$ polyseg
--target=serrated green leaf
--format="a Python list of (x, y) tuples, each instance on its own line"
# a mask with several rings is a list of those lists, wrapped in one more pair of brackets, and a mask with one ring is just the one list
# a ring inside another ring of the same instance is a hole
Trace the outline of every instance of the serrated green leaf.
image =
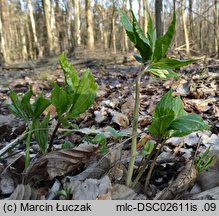
[(153, 62), (157, 62), (158, 61), (165, 56), (166, 53), (169, 47), (172, 40), (173, 36), (175, 32), (176, 16), (174, 12), (172, 21), (168, 28), (167, 32), (162, 36), (157, 39), (155, 45), (155, 47), (152, 59), (153, 59)]
[(187, 65), (195, 62), (197, 60), (179, 60), (167, 58), (163, 58), (159, 60), (160, 61), (154, 62), (152, 64), (152, 66), (154, 67), (165, 68), (163, 69), (170, 68), (177, 68), (182, 66), (186, 66)]
[(200, 115), (194, 114), (188, 114), (190, 115), (181, 116), (173, 121), (170, 126), (170, 129), (174, 131), (172, 135), (172, 136), (179, 137), (185, 136), (193, 132), (198, 131), (208, 130), (210, 129), (209, 125), (205, 123)]
[(54, 84), (54, 87), (51, 93), (51, 102), (56, 108), (57, 113), (60, 115), (64, 114), (67, 110), (68, 109), (70, 104), (70, 100), (68, 98), (68, 93), (61, 87), (60, 87), (56, 84)]
[(72, 65), (67, 62), (67, 59), (64, 53), (62, 53), (59, 58), (59, 61), (62, 69), (64, 73), (65, 79), (65, 83), (70, 86), (73, 91), (75, 91), (77, 88), (79, 84), (79, 79), (78, 74)]
[(96, 96), (96, 93), (97, 85), (95, 82), (95, 80), (91, 73), (89, 69), (88, 69), (84, 71), (78, 87), (75, 94), (72, 105), (71, 109), (69, 112), (68, 117), (71, 118), (77, 117), (82, 113), (86, 111), (92, 104)]
[(33, 118), (35, 119), (39, 118), (39, 117), (43, 112), (51, 103), (50, 101), (46, 99), (41, 95), (39, 95), (35, 100), (35, 101), (32, 105), (33, 114)]
[(41, 153), (46, 153), (48, 145), (48, 125), (50, 117), (50, 116), (49, 112), (48, 115), (44, 117), (44, 118), (41, 123), (38, 119), (34, 122), (34, 136), (40, 148)]

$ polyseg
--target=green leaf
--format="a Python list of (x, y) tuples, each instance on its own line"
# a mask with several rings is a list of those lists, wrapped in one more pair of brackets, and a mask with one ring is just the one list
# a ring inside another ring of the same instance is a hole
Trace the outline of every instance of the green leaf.
[(43, 112), (51, 103), (50, 101), (46, 99), (41, 95), (39, 95), (35, 100), (35, 101), (32, 105), (33, 114), (33, 118), (37, 119)]
[(162, 36), (157, 39), (155, 44), (155, 48), (152, 59), (153, 59), (153, 62), (159, 61), (160, 59), (164, 57), (169, 47), (172, 40), (173, 36), (175, 32), (176, 16), (174, 12), (172, 21), (168, 28), (167, 32)]
[(70, 100), (68, 98), (68, 93), (61, 87), (60, 87), (56, 84), (54, 84), (54, 87), (51, 93), (51, 102), (56, 108), (57, 113), (61, 115), (65, 113), (69, 107), (70, 104)]
[(164, 115), (163, 115), (158, 118), (154, 117), (153, 116), (152, 123), (148, 129), (149, 133), (155, 137), (160, 138), (162, 138), (167, 131), (169, 127), (174, 119), (175, 118), (174, 113), (172, 110), (165, 110), (169, 113)]
[(31, 117), (33, 117), (34, 114), (33, 113), (32, 107), (30, 101), (31, 98), (33, 94), (32, 88), (30, 85), (29, 91), (27, 91), (24, 95), (21, 100), (21, 104), (24, 111)]
[(133, 53), (133, 56), (136, 60), (137, 61), (140, 63), (143, 63), (143, 61), (140, 55)]
[(12, 102), (13, 103), (9, 105), (9, 109), (11, 113), (12, 113), (16, 116), (21, 118), (26, 122), (28, 122), (29, 119), (27, 113), (25, 113), (25, 112), (21, 103), (21, 102), (18, 97), (16, 93), (12, 90), (10, 90), (10, 92), (9, 96)]
[(156, 40), (156, 31), (154, 29), (152, 19), (149, 13), (147, 14), (149, 14), (148, 17), (147, 33), (147, 34), (149, 41), (150, 47), (152, 48), (152, 52), (154, 52)]
[(140, 27), (134, 14), (132, 10), (133, 24), (133, 29), (135, 37), (135, 46), (138, 50), (139, 51), (142, 58), (143, 63), (144, 62), (148, 61), (151, 57), (152, 53), (152, 50), (149, 44), (149, 40), (146, 37), (143, 31)]
[(82, 113), (86, 111), (92, 104), (96, 96), (96, 93), (97, 85), (95, 82), (95, 80), (91, 73), (89, 69), (88, 69), (84, 71), (78, 87), (75, 94), (72, 105), (71, 109), (69, 112), (69, 113), (68, 117), (72, 118), (77, 117)]
[(46, 153), (48, 145), (48, 125), (50, 117), (50, 116), (49, 112), (48, 115), (45, 117), (44, 118), (42, 122), (41, 122), (37, 119), (35, 123), (34, 121), (34, 136), (40, 148), (40, 150), (42, 153)]
[(131, 41), (135, 46), (138, 50), (142, 58), (142, 61), (145, 62), (151, 58), (152, 53), (152, 49), (151, 49), (149, 40), (145, 35), (143, 31), (140, 27), (134, 15), (133, 10), (132, 13), (133, 22), (131, 23), (128, 18), (123, 11), (120, 11), (120, 16), (122, 24), (124, 27), (126, 31), (127, 35)]
[(210, 129), (209, 125), (205, 123), (200, 115), (194, 114), (188, 114), (190, 115), (181, 116), (176, 119), (171, 123), (170, 128), (170, 129), (174, 131), (172, 135), (172, 136), (179, 137), (185, 136), (193, 132), (198, 131), (208, 130)]
[(65, 84), (69, 85), (74, 92), (77, 88), (79, 84), (79, 79), (78, 74), (74, 68), (71, 64), (68, 64), (67, 59), (64, 53), (62, 53), (59, 58), (60, 64), (62, 69), (64, 73), (65, 79)]
[(144, 144), (142, 152), (143, 156), (150, 155), (154, 148), (154, 142), (151, 140), (149, 140)]
[(130, 134), (127, 132), (118, 131), (111, 127), (109, 127), (108, 126), (107, 131), (110, 132), (114, 139), (115, 138), (120, 138), (129, 136)]
[(159, 60), (160, 61), (154, 62), (152, 64), (152, 66), (154, 67), (165, 68), (163, 69), (170, 68), (177, 68), (182, 66), (186, 66), (187, 65), (195, 62), (197, 60), (179, 60), (167, 58), (163, 58)]
[(155, 68), (152, 68), (148, 69), (148, 71), (149, 72), (156, 76), (160, 78), (177, 78), (181, 75), (179, 74), (178, 74), (173, 71), (169, 69), (163, 69)]
[(157, 104), (155, 110), (153, 114), (152, 123), (150, 127), (149, 128), (149, 132), (154, 136), (160, 138), (165, 135), (168, 130), (170, 130), (170, 126), (175, 119), (179, 117), (187, 115), (187, 114), (184, 110), (184, 108), (181, 100), (179, 96), (173, 97), (172, 94), (172, 90), (169, 90), (161, 99)]
[(135, 44), (135, 35), (133, 29), (132, 23), (130, 22), (128, 18), (122, 10), (119, 11), (120, 17), (120, 19), (122, 24), (126, 31), (127, 35), (131, 41), (132, 42)]

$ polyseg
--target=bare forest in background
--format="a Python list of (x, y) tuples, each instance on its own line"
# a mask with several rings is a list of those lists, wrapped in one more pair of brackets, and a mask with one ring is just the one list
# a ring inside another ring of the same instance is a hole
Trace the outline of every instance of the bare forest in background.
[(96, 51), (100, 50), (106, 53), (125, 53), (135, 50), (128, 40), (124, 29), (121, 25), (119, 17), (119, 9), (126, 11), (132, 8), (138, 19), (138, 21), (146, 33), (147, 30), (148, 11), (156, 24), (157, 36), (162, 35), (171, 20), (173, 11), (176, 10), (177, 20), (176, 34), (172, 46), (176, 50), (183, 51), (188, 55), (219, 57), (219, 30), (218, 26), (219, 22), (219, 0), (152, 0), (108, 0), (110, 1), (102, 0), (0, 0), (0, 61), (7, 64), (30, 60), (36, 60), (48, 56), (55, 56), (64, 51), (70, 55), (77, 57), (77, 51)]

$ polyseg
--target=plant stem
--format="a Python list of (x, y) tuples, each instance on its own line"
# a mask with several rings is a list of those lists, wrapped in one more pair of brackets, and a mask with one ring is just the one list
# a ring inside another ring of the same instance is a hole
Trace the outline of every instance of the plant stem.
[(149, 181), (151, 177), (152, 173), (156, 163), (157, 157), (158, 157), (160, 152), (164, 145), (166, 141), (167, 140), (163, 140), (160, 147), (159, 148), (156, 153), (150, 168), (147, 175), (145, 182), (145, 188), (144, 186), (145, 192), (149, 184)]
[(148, 165), (150, 160), (154, 154), (156, 150), (157, 145), (158, 147), (159, 142), (159, 140), (155, 145), (150, 155), (149, 154), (143, 166), (140, 170), (137, 176), (133, 182), (131, 186), (133, 188), (134, 188), (143, 174), (146, 169)]
[(52, 150), (53, 144), (54, 139), (57, 131), (61, 124), (61, 123), (59, 120), (52, 134), (49, 145), (47, 151), (48, 152), (50, 152)]
[(132, 185), (131, 184), (133, 173), (135, 160), (136, 156), (137, 148), (137, 132), (138, 122), (140, 103), (140, 83), (142, 75), (142, 74), (146, 72), (149, 66), (149, 65), (144, 69), (146, 70), (141, 71), (138, 75), (136, 80), (135, 91), (135, 101), (134, 112), (134, 116), (132, 132), (132, 139), (131, 152), (131, 156), (129, 164), (128, 169), (126, 180), (126, 185), (128, 186)]
[(33, 127), (32, 123), (31, 126), (28, 127), (28, 132), (26, 142), (26, 146), (25, 161), (25, 169), (27, 169), (29, 165), (30, 159), (30, 144), (31, 136)]
[(138, 119), (139, 115), (140, 99), (140, 86), (141, 74), (142, 73), (138, 74), (136, 81), (135, 92), (135, 102), (134, 113), (134, 117), (132, 133), (132, 139), (131, 152), (131, 156), (129, 164), (128, 169), (126, 180), (126, 185), (129, 186), (130, 186), (132, 178), (134, 167), (135, 160), (136, 156), (137, 144), (137, 135)]

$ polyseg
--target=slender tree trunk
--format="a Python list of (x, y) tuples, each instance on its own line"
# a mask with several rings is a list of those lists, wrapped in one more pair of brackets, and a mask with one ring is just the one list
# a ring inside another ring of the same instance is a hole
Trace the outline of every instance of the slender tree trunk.
[(21, 25), (20, 30), (21, 45), (22, 47), (22, 60), (27, 60), (28, 58), (27, 48), (26, 44), (27, 44), (25, 32), (25, 16), (22, 16), (20, 22)]
[(215, 51), (217, 55), (218, 60), (219, 58), (219, 23), (218, 8), (218, 1), (216, 0), (214, 0), (214, 36), (215, 34), (214, 43)]
[[(128, 38), (126, 33), (125, 28), (122, 28), (122, 36), (123, 40), (122, 49), (123, 52), (128, 52), (129, 49), (128, 44)], [(125, 12), (127, 9), (127, 0), (123, 0), (123, 4), (122, 7)]]
[(80, 28), (80, 24), (79, 9), (79, 0), (74, 0), (73, 4), (74, 6), (74, 37), (75, 45), (76, 47), (81, 44), (81, 39)]
[(50, 18), (51, 9), (50, 0), (43, 0), (43, 4), (44, 12), (46, 27), (47, 31), (48, 47), (48, 51), (49, 55), (53, 54), (54, 52), (53, 39), (52, 35), (51, 22), (51, 16)]
[(156, 24), (156, 28), (157, 38), (163, 35), (163, 29), (162, 14), (162, 0), (155, 0), (155, 12)]
[(93, 24), (93, 16), (91, 8), (90, 0), (85, 0), (85, 12), (86, 16), (87, 32), (87, 39), (86, 43), (87, 47), (89, 50), (93, 50), (94, 48), (94, 41)]
[(111, 23), (110, 34), (109, 47), (111, 48), (114, 53), (116, 53), (116, 44), (115, 29), (115, 1), (113, 1), (112, 12), (111, 19)]
[(192, 38), (193, 30), (193, 0), (189, 0), (189, 34), (190, 38)]
[(33, 57), (34, 55), (34, 59), (41, 58), (43, 53), (42, 54), (42, 50), (38, 41), (37, 35), (36, 32), (36, 26), (34, 18), (33, 8), (31, 0), (29, 0), (27, 1), (28, 7), (29, 15), (31, 27), (32, 32), (33, 36), (33, 40), (34, 44), (33, 46), (34, 52)]
[(182, 6), (181, 8), (182, 12), (181, 10), (182, 14), (183, 29), (184, 31), (184, 37), (186, 45), (186, 52), (189, 57), (190, 55), (190, 48), (189, 39), (187, 27), (186, 23), (185, 8), (185, 0), (182, 0)]
[[(7, 36), (6, 27), (8, 31), (9, 27), (8, 11), (7, 7), (6, 2), (5, 0), (0, 0), (0, 6), (1, 10), (0, 19), (0, 46), (1, 44), (0, 51), (0, 58), (3, 64), (4, 62), (9, 64), (10, 60), (10, 57), (8, 51)], [(4, 32), (3, 30), (4, 28)]]
[(0, 67), (5, 61), (6, 59), (7, 61), (7, 56), (5, 44), (5, 41), (3, 33), (3, 30), (2, 19), (0, 15)]
[(143, 0), (143, 27), (145, 34), (147, 33), (147, 29), (148, 19), (148, 1), (147, 0)]
[(74, 45), (74, 39), (72, 31), (72, 25), (73, 19), (72, 21), (73, 13), (73, 7), (72, 0), (67, 0), (67, 7), (66, 12), (67, 16), (66, 20), (67, 18), (67, 29), (68, 45), (68, 51), (71, 52), (73, 51)]

